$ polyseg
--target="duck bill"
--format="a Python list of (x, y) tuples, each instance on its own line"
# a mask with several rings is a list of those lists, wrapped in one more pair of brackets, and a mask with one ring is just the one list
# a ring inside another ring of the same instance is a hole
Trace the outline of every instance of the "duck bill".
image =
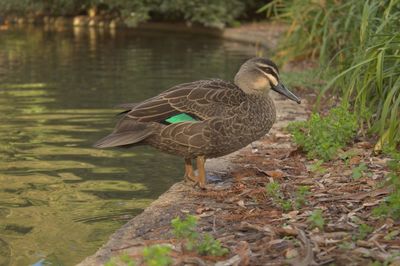
[(294, 94), (283, 85), (284, 84), (279, 83), (279, 84), (273, 87), (272, 89), (277, 92), (298, 103), (299, 105), (301, 102), (301, 100)]

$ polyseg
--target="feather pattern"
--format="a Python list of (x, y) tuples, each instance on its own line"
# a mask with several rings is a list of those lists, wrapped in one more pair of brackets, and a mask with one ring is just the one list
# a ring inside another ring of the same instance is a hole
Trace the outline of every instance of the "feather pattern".
[[(204, 155), (208, 158), (221, 156), (227, 154), (247, 145), (251, 142), (263, 136), (268, 132), (275, 120), (275, 108), (267, 93), (256, 95), (249, 95), (245, 93), (238, 87), (232, 83), (216, 79), (203, 80), (177, 85), (155, 96), (140, 103), (126, 104), (122, 106), (131, 108), (122, 117), (112, 134), (99, 142), (98, 147), (120, 146), (138, 143), (151, 145), (165, 152), (189, 158), (194, 158), (200, 155)], [(162, 123), (167, 119), (182, 112), (195, 117), (197, 121), (192, 121), (169, 124)], [(137, 134), (137, 132), (143, 132), (142, 136)], [(131, 138), (127, 137), (131, 134)]]

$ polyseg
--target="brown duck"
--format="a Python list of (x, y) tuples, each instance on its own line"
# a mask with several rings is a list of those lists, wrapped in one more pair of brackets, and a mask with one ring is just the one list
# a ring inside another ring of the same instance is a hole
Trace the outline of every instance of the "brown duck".
[[(150, 145), (162, 151), (175, 155), (182, 156), (185, 160), (185, 178), (196, 182), (200, 187), (204, 187), (206, 182), (204, 165), (207, 158), (219, 157), (235, 151), (262, 137), (269, 131), (276, 119), (276, 113), (274, 103), (267, 93), (271, 89), (300, 104), (300, 99), (291, 92), (280, 83), (279, 72), (275, 63), (268, 59), (256, 57), (248, 60), (241, 66), (234, 79), (234, 83), (217, 79), (201, 80), (175, 86), (163, 92), (156, 96), (139, 103), (131, 104), (124, 104), (119, 107), (127, 109), (111, 134), (100, 140), (94, 146), (99, 148), (114, 147), (132, 147), (138, 145)], [(199, 174), (194, 174), (192, 163), (195, 158)]]

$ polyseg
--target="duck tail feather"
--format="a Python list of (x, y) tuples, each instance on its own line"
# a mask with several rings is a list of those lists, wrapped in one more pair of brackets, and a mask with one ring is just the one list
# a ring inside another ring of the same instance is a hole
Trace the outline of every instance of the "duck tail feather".
[(105, 148), (112, 147), (129, 145), (137, 143), (143, 140), (152, 134), (152, 129), (147, 129), (149, 130), (132, 131), (128, 131), (120, 132), (113, 133), (101, 139), (94, 144), (93, 147), (100, 148)]

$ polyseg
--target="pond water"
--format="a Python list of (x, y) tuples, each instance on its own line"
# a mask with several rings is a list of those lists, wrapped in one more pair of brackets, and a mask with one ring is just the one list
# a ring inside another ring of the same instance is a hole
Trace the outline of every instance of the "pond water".
[(248, 57), (254, 55), (253, 47), (198, 35), (129, 31), (107, 31), (75, 29), (58, 31), (33, 28), (0, 30), (0, 265), (28, 265), (36, 263), (50, 265), (73, 265), (92, 253), (103, 244), (112, 233), (129, 219), (138, 214), (153, 200), (183, 177), (183, 162), (180, 158), (167, 155), (147, 147), (136, 148), (131, 150), (101, 150), (90, 148), (95, 141), (109, 133), (116, 121), (114, 105), (118, 103), (135, 102), (152, 96), (173, 85), (203, 78), (216, 77), (231, 80), (239, 65)]

